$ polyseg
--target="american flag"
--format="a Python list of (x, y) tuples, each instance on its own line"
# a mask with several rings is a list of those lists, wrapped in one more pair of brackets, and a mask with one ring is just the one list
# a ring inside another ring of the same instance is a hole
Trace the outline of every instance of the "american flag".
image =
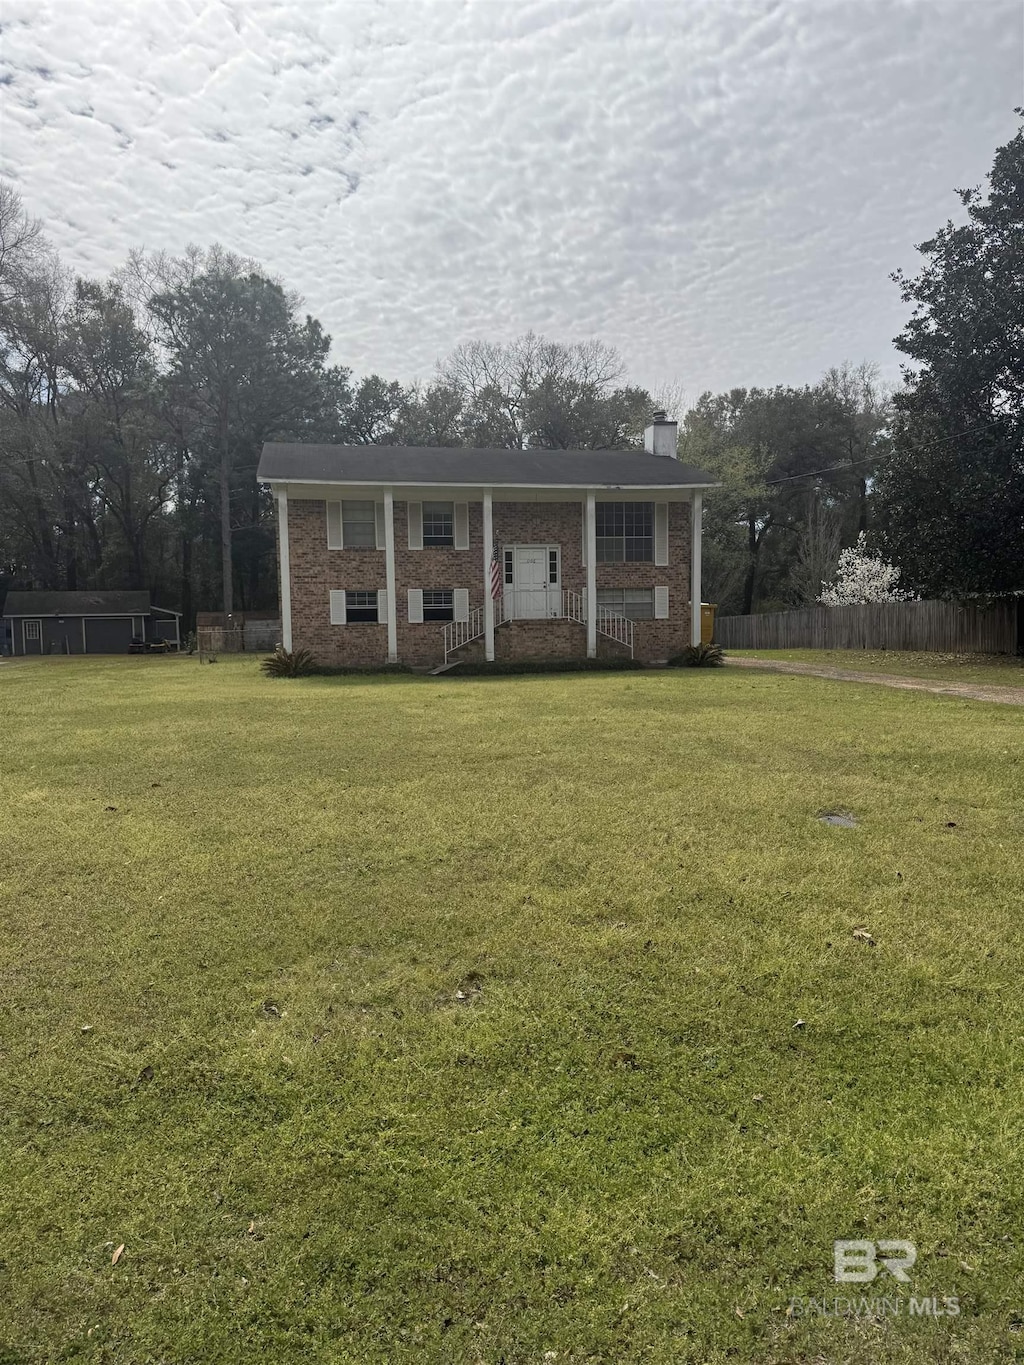
[(494, 543), (492, 553), (490, 567), (490, 588), (492, 598), (496, 600), (503, 595), (504, 585), (504, 575), (503, 566), (499, 554), (498, 546)]

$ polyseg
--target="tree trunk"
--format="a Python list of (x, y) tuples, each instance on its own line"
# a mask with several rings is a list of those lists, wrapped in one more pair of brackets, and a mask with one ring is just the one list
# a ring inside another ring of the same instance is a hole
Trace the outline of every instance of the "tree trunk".
[(757, 557), (759, 545), (755, 520), (752, 516), (748, 521), (748, 565), (744, 582), (742, 615), (752, 615), (757, 565)]
[(222, 418), (221, 429), (219, 478), (220, 498), (220, 514), (222, 581), (222, 610), (225, 615), (231, 615), (233, 611), (233, 577), (230, 490), (230, 464), (228, 440), (226, 428), (226, 414)]
[(183, 629), (189, 631), (193, 629), (192, 576), (192, 544), (191, 537), (185, 533), (183, 528), (181, 536), (180, 553), (181, 557), (180, 570), (179, 606), (182, 613)]
[(66, 564), (66, 582), (68, 591), (77, 591), (79, 587), (78, 575), (77, 526), (75, 516), (75, 510), (70, 499), (65, 499)]

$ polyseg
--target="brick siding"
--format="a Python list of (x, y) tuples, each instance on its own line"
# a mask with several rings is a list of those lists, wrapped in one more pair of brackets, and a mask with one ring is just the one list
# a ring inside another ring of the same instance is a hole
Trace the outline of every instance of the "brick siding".
[[(308, 648), (321, 663), (337, 666), (373, 666), (387, 661), (387, 625), (364, 623), (330, 625), (329, 592), (333, 590), (377, 590), (387, 586), (384, 549), (328, 550), (325, 501), (288, 498), (288, 519), (291, 572), (293, 649)], [(408, 549), (407, 503), (394, 501), (398, 659), (419, 668), (443, 663), (442, 622), (409, 623), (407, 589), (468, 589), (471, 609), (484, 604), (482, 503), (469, 503), (469, 549), (440, 548)], [(669, 565), (658, 568), (651, 563), (598, 563), (597, 588), (669, 588), (669, 619), (635, 622), (634, 655), (645, 662), (661, 660), (683, 648), (690, 640), (689, 586), (690, 504), (669, 502)], [(494, 537), (498, 546), (517, 544), (560, 544), (562, 589), (585, 593), (582, 502), (543, 503), (495, 502), (493, 506)], [(510, 622), (495, 631), (495, 655), (497, 659), (585, 657), (586, 628), (574, 622), (557, 619)], [(598, 656), (622, 653), (622, 647), (599, 634)], [(459, 656), (483, 658), (483, 639), (464, 645)]]

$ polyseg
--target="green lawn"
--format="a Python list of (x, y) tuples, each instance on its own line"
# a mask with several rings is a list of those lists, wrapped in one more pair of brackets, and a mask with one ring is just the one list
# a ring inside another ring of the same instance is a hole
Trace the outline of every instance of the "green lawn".
[(874, 672), (955, 682), (1024, 687), (1024, 657), (906, 651), (866, 650), (825, 650), (803, 649), (779, 650), (730, 650), (726, 652), (731, 656), (805, 663), (853, 671)]
[[(262, 680), (254, 662), (148, 658), (0, 663), (0, 1362), (453, 1363), (787, 1362), (987, 1362), (1020, 1359), (1024, 1348), (1022, 1077), (1024, 949), (1022, 717), (1014, 708), (736, 669), (464, 680), (419, 678)], [(918, 1247), (912, 1285), (833, 1283), (834, 1238), (909, 1239)], [(902, 1313), (867, 1319), (786, 1316), (793, 1296), (897, 1299)], [(910, 1317), (908, 1296), (958, 1296), (959, 1317)], [(816, 817), (835, 807), (855, 813), (858, 829), (831, 828)]]

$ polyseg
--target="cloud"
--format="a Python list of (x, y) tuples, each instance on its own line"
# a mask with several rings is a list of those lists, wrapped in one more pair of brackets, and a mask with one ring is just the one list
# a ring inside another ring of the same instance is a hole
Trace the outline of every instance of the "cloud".
[(638, 382), (680, 381), (688, 394), (742, 383), (806, 382), (840, 359), (874, 358), (895, 375), (891, 339), (905, 316), (888, 272), (914, 263), (914, 246), (957, 210), (953, 186), (979, 182), (1017, 123), (1024, 21), (1017, 0), (823, 3), (577, 3), (549, 0), (514, 4), (401, 3), (151, 0), (146, 6), (100, 0), (6, 0), (0, 173), (14, 181), (74, 270), (95, 275), (114, 269), (134, 246), (173, 251), (214, 241), (257, 258), (299, 292), (332, 334), (337, 361), (403, 379), (430, 373), (435, 358), (469, 337), (507, 338), (530, 328), (566, 339), (596, 336), (617, 345)]

